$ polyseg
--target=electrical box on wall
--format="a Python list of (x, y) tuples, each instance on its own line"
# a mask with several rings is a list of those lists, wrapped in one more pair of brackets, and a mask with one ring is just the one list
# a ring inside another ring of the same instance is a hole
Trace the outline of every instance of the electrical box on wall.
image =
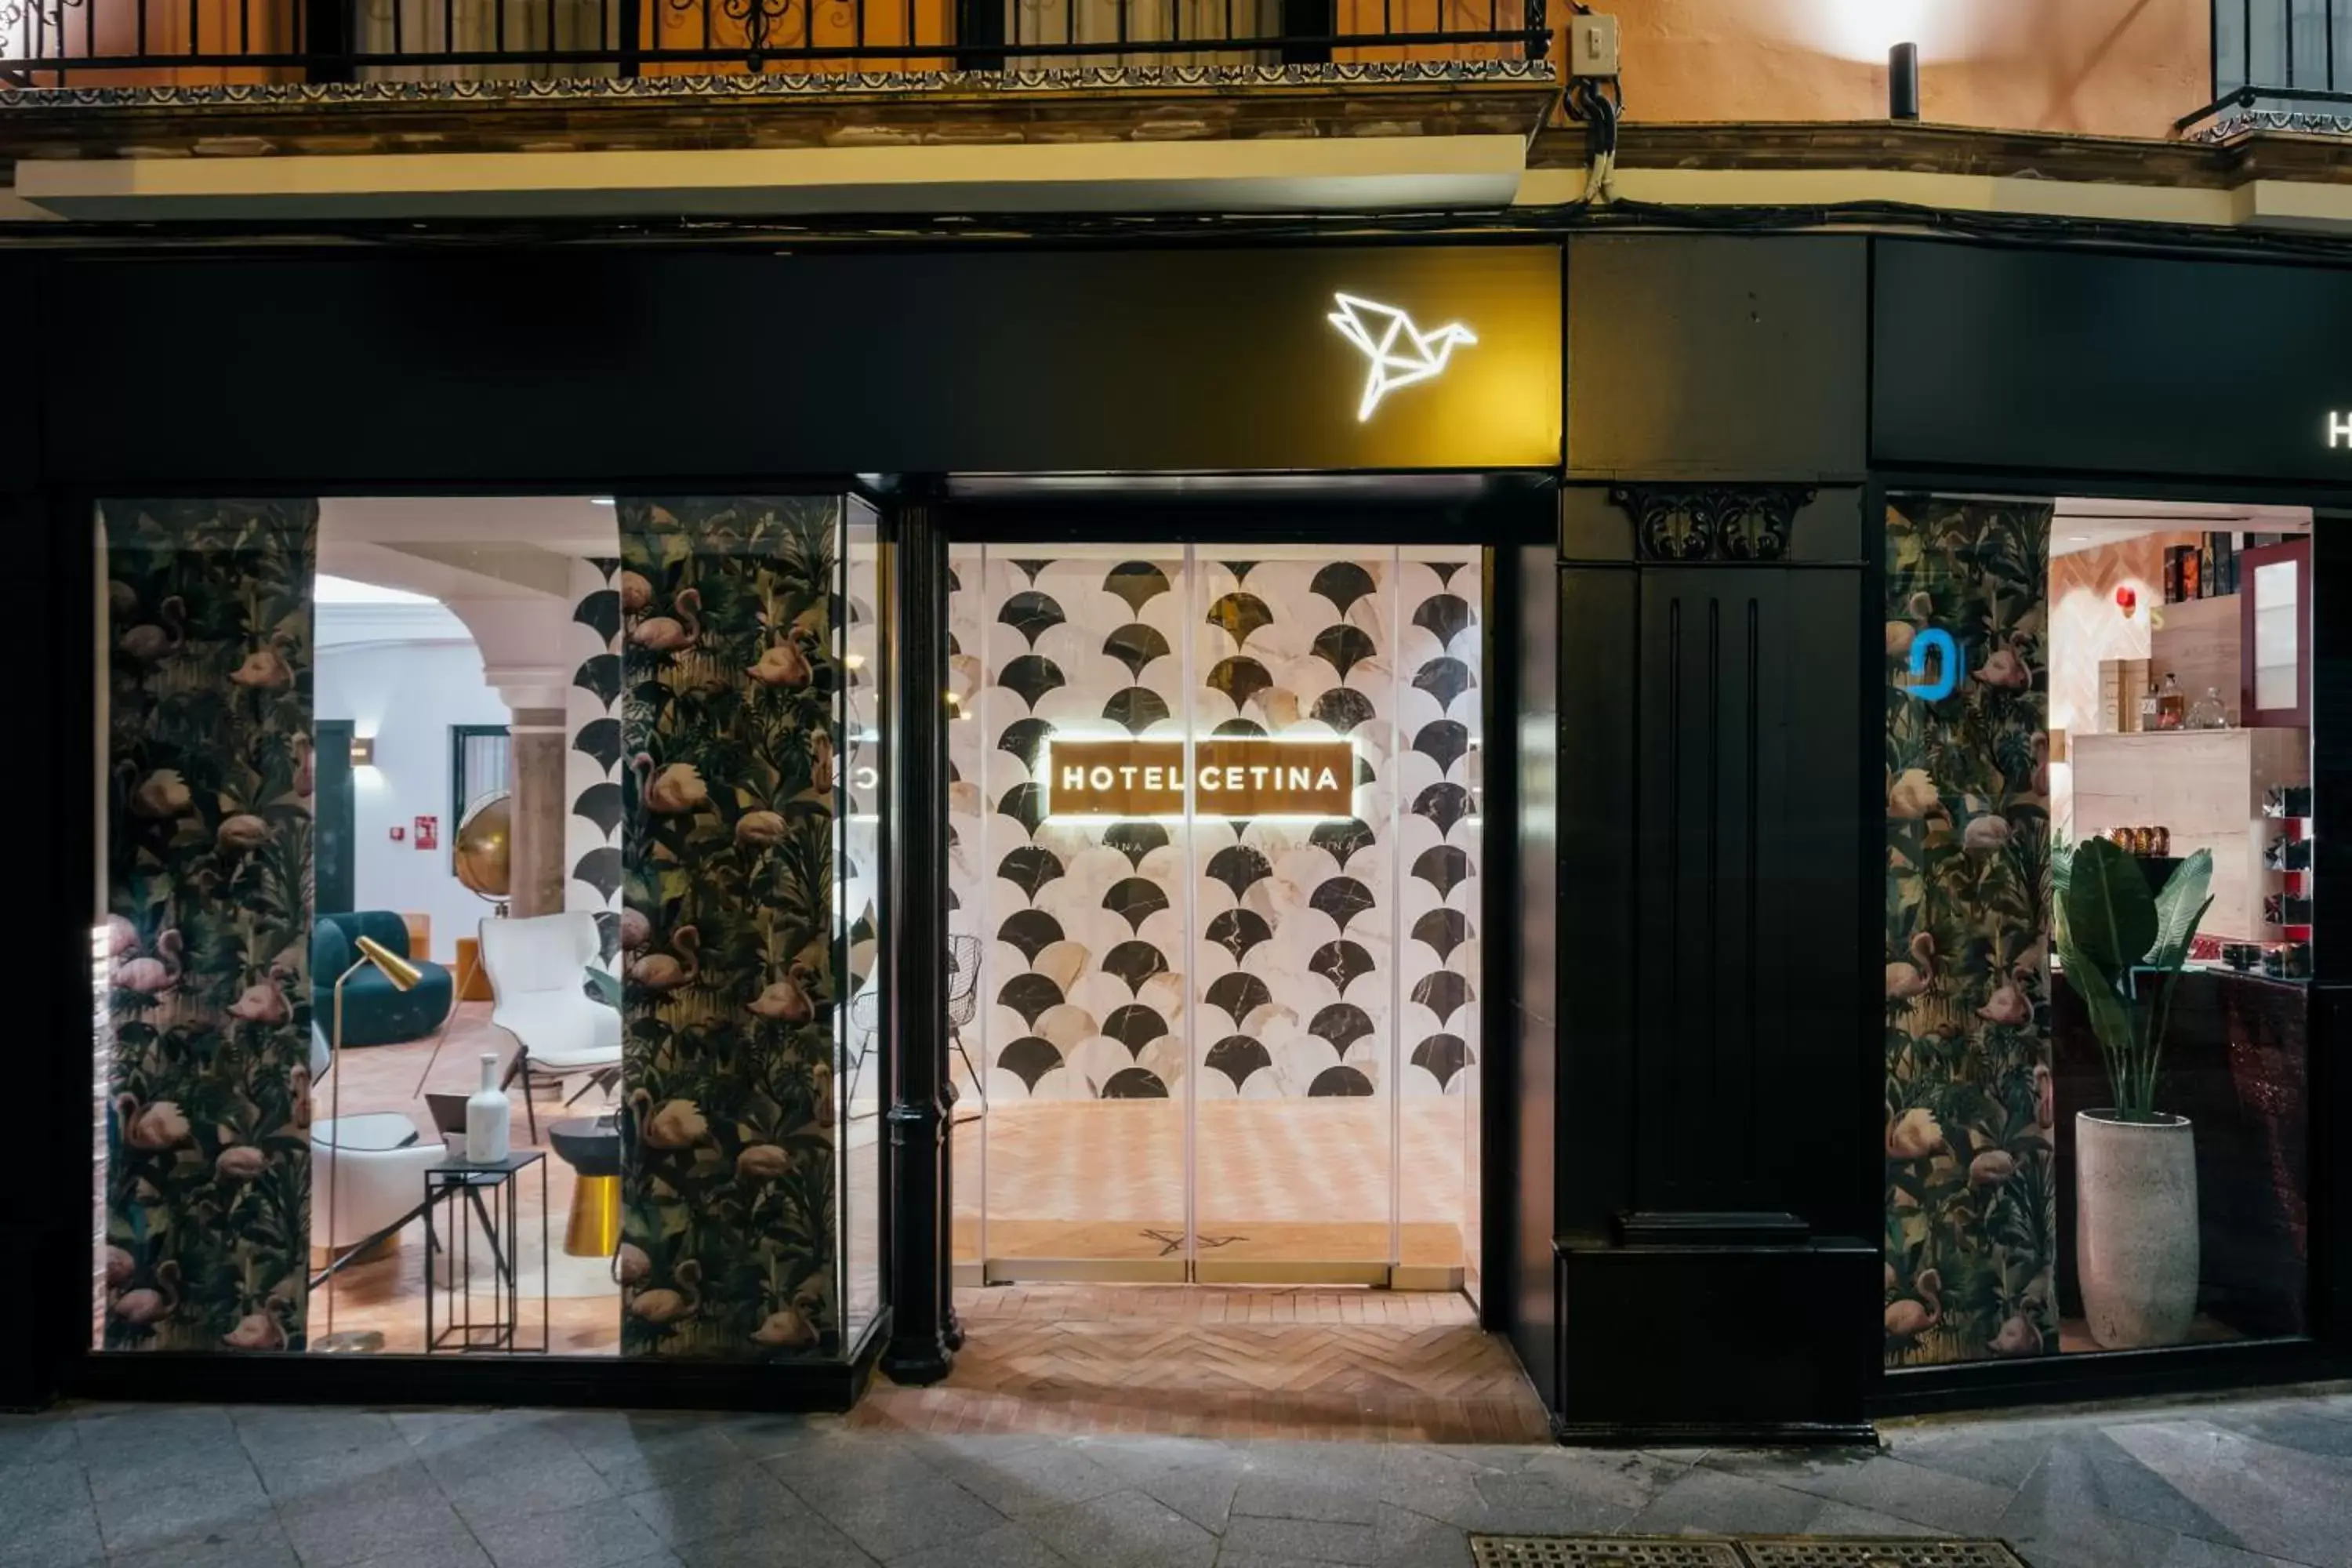
[(1589, 12), (1571, 16), (1570, 32), (1570, 76), (1576, 78), (1616, 78), (1620, 73), (1620, 37), (1618, 18)]

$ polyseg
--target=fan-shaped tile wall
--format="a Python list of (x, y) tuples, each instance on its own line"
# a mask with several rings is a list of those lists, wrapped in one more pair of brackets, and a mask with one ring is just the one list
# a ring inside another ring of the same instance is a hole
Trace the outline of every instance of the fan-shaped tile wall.
[[(1375, 1095), (1395, 1076), (1408, 1095), (1455, 1092), (1475, 1056), (1478, 645), (1474, 552), (1375, 552), (1370, 560), (1251, 558), (1245, 551), (1206, 549), (1183, 556), (1055, 556), (1017, 549), (959, 552), (951, 603), (951, 889), (959, 924), (985, 939), (986, 1068), (992, 1097), (1089, 1099), (1180, 1094), (1186, 1071), (1184, 1007), (1194, 1005), (1201, 1099)], [(1039, 769), (1055, 733), (1179, 740), (1194, 735), (1348, 735), (1359, 752), (1353, 816), (1313, 822), (1196, 818), (1189, 846), (1178, 823), (1054, 821)]]

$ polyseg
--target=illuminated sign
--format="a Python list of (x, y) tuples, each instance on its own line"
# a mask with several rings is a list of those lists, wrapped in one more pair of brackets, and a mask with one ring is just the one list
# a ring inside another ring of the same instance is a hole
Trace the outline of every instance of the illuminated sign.
[(2352, 412), (2331, 412), (2326, 418), (2327, 444), (2331, 450), (2339, 447), (2352, 447)]
[(1192, 743), (1190, 767), (1181, 738), (1082, 738), (1055, 736), (1045, 748), (1039, 775), (1046, 790), (1045, 815), (1052, 818), (1135, 819), (1185, 816), (1189, 784), (1194, 815), (1235, 817), (1350, 817), (1356, 769), (1353, 743), (1341, 738), (1288, 740), (1239, 736), (1203, 737)]
[(1368, 420), (1386, 395), (1397, 388), (1435, 377), (1444, 371), (1455, 346), (1475, 344), (1478, 340), (1466, 327), (1454, 322), (1423, 333), (1402, 310), (1342, 292), (1333, 295), (1339, 309), (1326, 318), (1371, 361), (1358, 413), (1360, 422)]
[[(1903, 688), (1912, 695), (1927, 701), (1939, 700), (1954, 691), (1958, 681), (1959, 659), (1956, 641), (1949, 632), (1940, 628), (1928, 628), (1918, 631), (1912, 641), (1909, 658), (1909, 679)], [(1932, 650), (1938, 654), (1937, 674), (1927, 676), (1928, 653)]]

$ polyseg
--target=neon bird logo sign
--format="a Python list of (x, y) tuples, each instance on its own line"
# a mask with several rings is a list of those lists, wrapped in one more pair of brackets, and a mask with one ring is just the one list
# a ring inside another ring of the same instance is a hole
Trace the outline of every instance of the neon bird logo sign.
[(1444, 370), (1455, 347), (1475, 345), (1478, 339), (1465, 326), (1454, 322), (1424, 332), (1416, 326), (1405, 310), (1343, 292), (1333, 295), (1339, 308), (1326, 318), (1370, 361), (1358, 415), (1359, 422), (1367, 421), (1389, 392), (1437, 376)]
[[(1903, 683), (1903, 689), (1924, 701), (1936, 701), (1950, 695), (1958, 683), (1959, 657), (1955, 638), (1947, 629), (1930, 627), (1918, 632), (1912, 642), (1909, 656), (1909, 679)], [(1937, 653), (1937, 673), (1927, 675), (1929, 651)]]

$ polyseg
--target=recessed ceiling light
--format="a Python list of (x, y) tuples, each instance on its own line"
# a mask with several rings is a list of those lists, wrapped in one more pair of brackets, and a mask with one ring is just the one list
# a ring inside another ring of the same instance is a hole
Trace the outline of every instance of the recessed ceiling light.
[(591, 497), (589, 499), (592, 504), (609, 507), (616, 504), (614, 497)]
[(2068, 536), (2068, 542), (2091, 542), (2091, 536), (2084, 534), (2074, 534)]

